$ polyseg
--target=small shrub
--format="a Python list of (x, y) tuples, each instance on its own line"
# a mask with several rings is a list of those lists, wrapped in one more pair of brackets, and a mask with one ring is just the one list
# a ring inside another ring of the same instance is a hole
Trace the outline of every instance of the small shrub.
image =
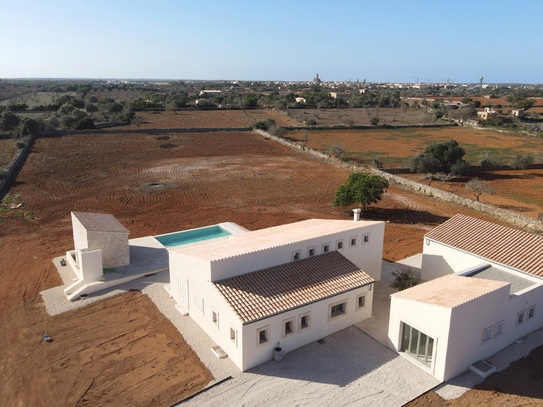
[(311, 119), (306, 120), (306, 124), (309, 126), (316, 126), (317, 124), (316, 120), (311, 118)]
[(264, 130), (264, 131), (268, 130), (269, 126), (268, 125), (265, 121), (257, 121), (253, 126), (254, 129), (260, 130)]
[[(0, 168), (0, 180), (6, 178), (8, 174), (8, 170), (4, 169), (5, 168)], [(7, 195), (5, 199), (4, 197), (4, 200), (7, 198)], [(2, 202), (4, 203), (6, 202)]]
[(372, 117), (370, 120), (370, 124), (374, 126), (377, 126), (379, 123), (379, 118), (375, 117)]
[(162, 149), (172, 149), (176, 147), (176, 145), (171, 143), (162, 143), (159, 147)]
[(372, 163), (375, 168), (383, 168), (384, 162), (383, 164), (383, 160), (379, 157), (373, 157), (372, 159)]
[(392, 271), (392, 276), (394, 277), (394, 281), (390, 286), (399, 290), (400, 291), (413, 287), (421, 283), (420, 277), (416, 276), (410, 268), (406, 270)]
[(286, 136), (287, 132), (288, 131), (284, 128), (278, 125), (276, 126), (271, 126), (268, 131), (268, 132), (274, 136), (278, 137), (282, 137)]
[(346, 148), (336, 140), (335, 140), (333, 145), (328, 147), (328, 151), (331, 156), (335, 158), (342, 159), (346, 151)]
[(87, 117), (85, 117), (77, 122), (75, 126), (75, 130), (95, 129), (95, 125), (91, 118)]
[(18, 149), (20, 149), (25, 148), (27, 144), (23, 141), (19, 140), (14, 143), (14, 147)]

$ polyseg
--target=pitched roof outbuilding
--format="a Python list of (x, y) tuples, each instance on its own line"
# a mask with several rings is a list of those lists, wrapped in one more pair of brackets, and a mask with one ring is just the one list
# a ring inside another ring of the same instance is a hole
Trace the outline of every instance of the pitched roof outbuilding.
[(338, 252), (334, 251), (324, 254), (217, 281), (213, 283), (218, 290), (240, 319), (245, 324), (265, 318), (339, 294), (352, 290), (374, 282), (372, 278)]
[(543, 278), (543, 237), (467, 216), (459, 214), (427, 233), (424, 237), (473, 254), (488, 260), (499, 263)]

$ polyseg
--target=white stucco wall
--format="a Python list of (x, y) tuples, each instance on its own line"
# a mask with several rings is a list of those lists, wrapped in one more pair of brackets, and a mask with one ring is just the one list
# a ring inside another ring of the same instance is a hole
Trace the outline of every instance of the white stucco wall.
[[(295, 309), (252, 323), (243, 326), (243, 365), (238, 367), (244, 371), (272, 359), (274, 349), (279, 342), (288, 359), (288, 352), (315, 341), (370, 317), (372, 313), (373, 291), (369, 291), (369, 285), (355, 290)], [(347, 300), (347, 312), (342, 316), (329, 321), (329, 305)], [(265, 344), (259, 345), (257, 341), (257, 330), (269, 326), (269, 341)], [(283, 337), (283, 327), (284, 321), (294, 318), (294, 332), (286, 337)], [(310, 312), (310, 327), (300, 331), (300, 316)], [(356, 299), (359, 294), (366, 294), (366, 306), (356, 311)]]
[(72, 228), (74, 241), (75, 251), (80, 250), (88, 248), (87, 230), (81, 223), (73, 213), (71, 214), (72, 224)]
[[(509, 296), (509, 285), (451, 309), (423, 303), (392, 297), (389, 327), (389, 346), (398, 352), (401, 345), (401, 321), (434, 338), (434, 362), (431, 369), (419, 364), (424, 369), (441, 381), (446, 381), (466, 371), (470, 365), (480, 359), (484, 359), (505, 348), (516, 340), (543, 326), (543, 283), (525, 290), (519, 295)], [(483, 343), (483, 331), (488, 328), (492, 328), (492, 339)], [(520, 311), (525, 311), (525, 323), (516, 326), (517, 316)], [(499, 337), (494, 336), (496, 324), (503, 321), (503, 332)], [(527, 310), (535, 305), (535, 317), (527, 321)]]
[(79, 251), (76, 251), (76, 255), (79, 261), (80, 268), (82, 275), (82, 279), (86, 282), (90, 282), (99, 280), (103, 276), (102, 259), (102, 254), (101, 250), (93, 250), (83, 249)]
[(421, 269), (421, 277), (423, 281), (429, 281), (449, 274), (453, 274), (460, 271), (479, 264), (485, 261), (479, 257), (466, 253), (454, 248), (426, 239), (423, 244), (423, 255)]
[[(190, 316), (228, 355), (240, 370), (245, 370), (271, 359), (273, 355), (273, 349), (279, 340), (284, 351), (288, 352), (365, 319), (370, 317), (372, 312), (373, 290), (369, 292), (369, 285), (356, 290), (278, 315), (271, 318), (244, 326), (231, 308), (209, 280), (209, 268), (211, 262), (170, 251), (170, 291), (174, 300), (179, 301), (178, 282), (180, 274), (188, 279), (188, 311)], [(328, 322), (329, 304), (337, 302), (344, 298), (348, 299), (346, 315)], [(270, 326), (270, 340), (266, 345), (256, 346), (256, 331), (262, 324)], [(282, 322), (292, 316), (296, 317), (295, 326), (295, 333), (286, 338), (282, 338)], [(311, 312), (311, 323), (308, 329), (300, 332), (298, 328), (298, 316), (307, 312)], [(358, 311), (355, 311), (357, 294), (366, 293), (366, 307)], [(193, 295), (195, 291), (203, 300), (203, 313), (193, 302)], [(230, 340), (230, 327), (237, 331), (237, 339), (235, 343)], [(212, 316), (212, 309), (218, 313), (219, 321), (218, 326), (213, 323)]]
[[(215, 281), (230, 277), (271, 267), (290, 262), (294, 251), (300, 250), (300, 259), (308, 257), (308, 249), (314, 247), (316, 255), (322, 254), (322, 248), (324, 244), (330, 244), (330, 251), (336, 250), (337, 241), (343, 241), (344, 247), (340, 252), (348, 259), (377, 281), (381, 279), (382, 249), (384, 234), (384, 223), (370, 225), (363, 225), (359, 228), (297, 243), (268, 249), (211, 262), (211, 281)], [(352, 237), (357, 237), (357, 246), (350, 247), (349, 242)], [(363, 244), (363, 235), (369, 235), (369, 243)]]
[(391, 297), (391, 303), (388, 335), (389, 347), (399, 353), (401, 348), (402, 326), (401, 321), (434, 339), (433, 360), (432, 366), (428, 367), (421, 363), (416, 362), (413, 358), (406, 356), (406, 358), (416, 364), (421, 368), (431, 374), (439, 380), (443, 380), (443, 375), (447, 351), (447, 347), (449, 332), (449, 326), (451, 315), (451, 309), (443, 307), (433, 306), (419, 302), (393, 297)]

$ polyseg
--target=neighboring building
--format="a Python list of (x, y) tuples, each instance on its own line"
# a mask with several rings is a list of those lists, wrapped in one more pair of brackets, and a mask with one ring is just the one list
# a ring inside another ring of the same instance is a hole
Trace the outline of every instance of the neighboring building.
[(191, 316), (242, 371), (271, 359), (277, 346), (288, 352), (370, 317), (372, 313), (373, 281), (380, 280), (384, 227), (384, 222), (326, 220), (309, 220), (230, 236), (226, 239), (170, 249), (170, 283), (167, 289), (178, 304), (177, 308)]
[(207, 99), (198, 99), (195, 101), (195, 105), (198, 106), (203, 106), (208, 104), (208, 103)]
[(349, 100), (350, 96), (351, 96), (350, 93), (344, 92), (331, 92), (330, 94), (332, 98), (337, 99), (339, 98), (345, 100)]
[(494, 109), (487, 107), (485, 107), (484, 110), (485, 111), (477, 112), (478, 117), (482, 119), (482, 120), (486, 120), (490, 117), (496, 118), (497, 117), (497, 113)]
[(304, 104), (306, 103), (306, 99), (301, 97), (296, 97), (295, 99), (296, 103), (304, 103)]
[(201, 90), (199, 94), (200, 96), (209, 95), (216, 96), (220, 96), (222, 92), (223, 91), (217, 90)]
[(512, 111), (512, 115), (515, 117), (523, 117), (525, 114), (525, 110), (523, 109), (513, 109)]
[(424, 244), (421, 276), (425, 283), (392, 295), (389, 328), (389, 347), (406, 355), (422, 368), (440, 380), (446, 381), (467, 370), (470, 366), (508, 346), (516, 340), (543, 326), (543, 237), (462, 215), (457, 215), (424, 236)]
[(316, 84), (320, 84), (322, 82), (320, 78), (319, 77), (318, 73), (317, 73), (315, 78), (313, 79), (313, 83)]

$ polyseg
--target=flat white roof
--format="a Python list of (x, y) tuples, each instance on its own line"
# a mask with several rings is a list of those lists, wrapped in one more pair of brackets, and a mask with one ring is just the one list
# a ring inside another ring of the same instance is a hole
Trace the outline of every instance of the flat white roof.
[(420, 302), (447, 308), (452, 308), (473, 300), (510, 284), (509, 282), (494, 281), (461, 276), (447, 275), (399, 292), (391, 295), (392, 297)]
[(169, 251), (214, 261), (291, 244), (311, 239), (343, 232), (349, 230), (365, 228), (374, 225), (384, 223), (379, 221), (358, 221), (360, 222), (337, 220), (312, 219), (304, 221), (268, 228), (230, 236), (225, 240), (207, 243), (191, 247), (181, 247)]

